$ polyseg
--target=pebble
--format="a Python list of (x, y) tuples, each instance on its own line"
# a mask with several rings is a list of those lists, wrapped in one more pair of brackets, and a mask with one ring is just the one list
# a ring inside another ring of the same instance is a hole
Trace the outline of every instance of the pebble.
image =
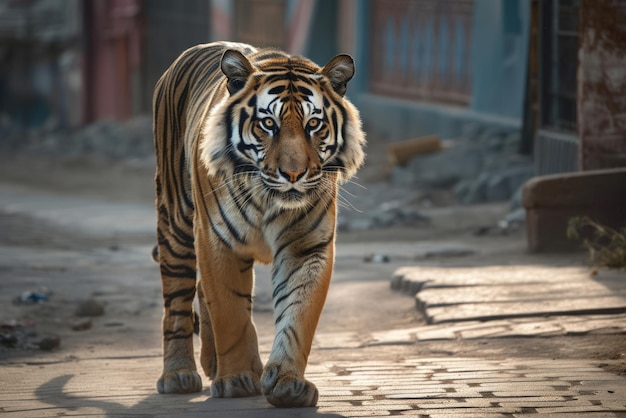
[(87, 318), (86, 318), (74, 322), (72, 326), (72, 330), (77, 331), (82, 331), (90, 329), (92, 327), (92, 323), (91, 319)]
[(463, 257), (475, 254), (475, 251), (469, 249), (459, 248), (445, 248), (441, 249), (428, 251), (421, 256), (416, 256), (417, 259), (422, 258), (438, 258), (459, 257)]
[(83, 302), (78, 306), (76, 310), (75, 315), (81, 317), (93, 317), (102, 316), (104, 313), (104, 306), (94, 299), (90, 299)]
[(46, 351), (49, 351), (59, 347), (61, 342), (60, 337), (56, 336), (48, 336), (42, 338), (36, 343), (39, 349)]
[(377, 263), (386, 263), (390, 262), (390, 258), (388, 255), (384, 254), (369, 254), (364, 257), (364, 261), (366, 262)]

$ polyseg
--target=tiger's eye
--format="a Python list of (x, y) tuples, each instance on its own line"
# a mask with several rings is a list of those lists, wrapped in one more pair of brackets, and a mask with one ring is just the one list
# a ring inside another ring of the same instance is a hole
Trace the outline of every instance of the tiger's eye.
[(276, 125), (275, 121), (271, 118), (269, 117), (265, 117), (267, 118), (262, 119), (261, 124), (262, 122), (263, 127), (269, 130), (273, 130), (274, 129)]
[(307, 123), (307, 129), (310, 130), (314, 130), (318, 128), (322, 122), (320, 119), (316, 118), (311, 118)]

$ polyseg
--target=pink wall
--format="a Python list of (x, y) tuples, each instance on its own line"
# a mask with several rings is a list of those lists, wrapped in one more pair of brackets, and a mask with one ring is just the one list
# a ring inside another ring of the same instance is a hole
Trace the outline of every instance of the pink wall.
[(125, 119), (132, 115), (132, 83), (133, 73), (138, 71), (141, 63), (142, 21), (141, 0), (84, 0), (84, 22), (86, 36), (84, 69), (85, 83), (85, 123), (103, 119)]

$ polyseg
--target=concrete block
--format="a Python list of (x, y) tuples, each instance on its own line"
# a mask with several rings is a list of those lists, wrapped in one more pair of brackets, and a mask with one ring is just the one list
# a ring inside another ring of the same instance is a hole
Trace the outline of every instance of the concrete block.
[(588, 216), (603, 224), (616, 228), (626, 226), (626, 167), (617, 169), (588, 171), (551, 175), (532, 178), (524, 185), (522, 200), (527, 213), (527, 227), (528, 247), (531, 252), (565, 251), (581, 248), (580, 242), (570, 240), (565, 236), (569, 219), (575, 216)]

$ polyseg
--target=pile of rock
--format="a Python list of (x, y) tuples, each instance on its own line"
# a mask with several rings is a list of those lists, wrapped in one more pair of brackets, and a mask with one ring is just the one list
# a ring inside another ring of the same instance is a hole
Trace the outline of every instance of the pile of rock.
[(56, 131), (47, 133), (43, 132), (31, 133), (14, 133), (9, 137), (0, 142), (0, 149), (6, 153), (23, 153), (31, 155), (37, 155), (70, 157), (87, 155), (111, 159), (128, 158), (142, 158), (154, 155), (152, 132), (152, 121), (150, 116), (138, 116), (122, 122), (107, 120), (99, 121), (72, 132), (66, 132)]
[(513, 131), (484, 127), (477, 124), (470, 124), (465, 126), (461, 137), (448, 143), (443, 151), (414, 157), (404, 166), (396, 166), (392, 173), (392, 184), (399, 186), (423, 190), (452, 189), (458, 202), (462, 204), (473, 204), (487, 202), (506, 201), (512, 198), (521, 186), (534, 175), (533, 158), (518, 154), (521, 139), (519, 131)]

